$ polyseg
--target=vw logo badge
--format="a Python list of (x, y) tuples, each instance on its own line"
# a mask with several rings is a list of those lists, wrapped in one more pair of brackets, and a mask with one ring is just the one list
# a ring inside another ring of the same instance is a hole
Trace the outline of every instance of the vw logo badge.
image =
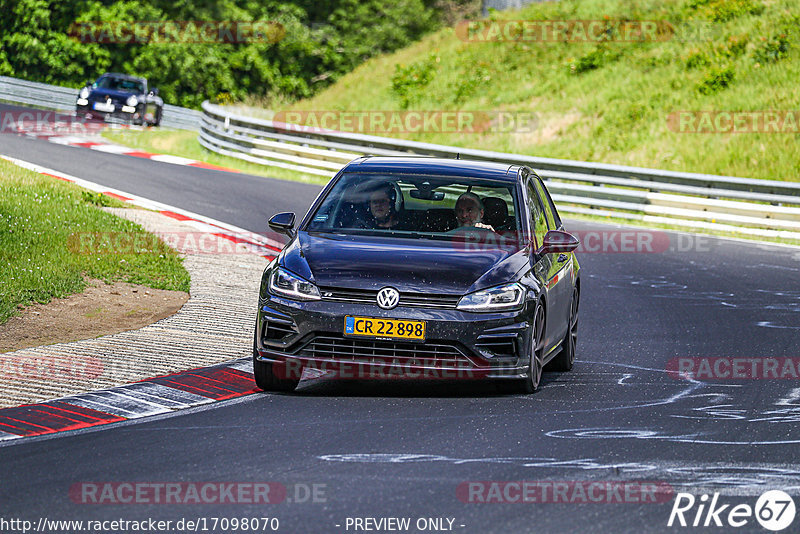
[(391, 287), (385, 287), (380, 290), (377, 295), (377, 302), (380, 307), (384, 309), (392, 309), (398, 305), (399, 299), (399, 292), (395, 289)]

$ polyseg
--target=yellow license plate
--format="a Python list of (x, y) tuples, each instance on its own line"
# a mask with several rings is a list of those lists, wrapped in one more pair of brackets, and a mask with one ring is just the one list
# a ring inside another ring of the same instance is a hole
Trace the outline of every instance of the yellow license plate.
[(361, 336), (419, 341), (424, 341), (425, 337), (425, 321), (376, 318), (353, 316), (345, 316), (344, 333), (346, 335)]

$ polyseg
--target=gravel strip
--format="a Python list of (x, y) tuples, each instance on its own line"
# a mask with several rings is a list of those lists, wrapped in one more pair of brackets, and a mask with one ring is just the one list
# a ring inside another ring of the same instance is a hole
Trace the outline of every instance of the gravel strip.
[[(200, 243), (198, 230), (192, 226), (155, 212), (138, 209), (104, 208), (116, 215), (137, 222), (150, 232), (193, 237), (181, 240), (185, 266), (191, 277), (190, 298), (177, 314), (140, 329), (87, 340), (24, 349), (0, 355), (0, 407), (15, 406), (112, 387), (152, 377), (215, 364), (250, 356), (252, 352), (252, 341), (259, 281), (267, 260), (221, 238), (206, 235)], [(220, 254), (203, 251), (234, 251)]]

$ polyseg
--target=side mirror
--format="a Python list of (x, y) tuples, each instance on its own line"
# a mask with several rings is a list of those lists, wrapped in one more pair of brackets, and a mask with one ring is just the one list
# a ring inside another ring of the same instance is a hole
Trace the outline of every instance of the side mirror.
[(293, 229), (295, 221), (295, 214), (292, 212), (285, 212), (274, 215), (269, 221), (269, 228), (278, 233), (284, 234), (291, 238), (295, 235)]
[(568, 232), (557, 230), (551, 230), (545, 235), (542, 247), (537, 251), (539, 254), (560, 253), (572, 252), (579, 246), (580, 242), (577, 238)]
[(150, 93), (153, 96), (157, 96), (159, 91), (158, 92), (158, 88), (151, 88)]

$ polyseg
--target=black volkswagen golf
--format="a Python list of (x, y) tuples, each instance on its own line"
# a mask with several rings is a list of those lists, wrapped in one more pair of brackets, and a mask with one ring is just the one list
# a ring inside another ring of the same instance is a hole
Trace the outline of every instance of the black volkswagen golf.
[(323, 190), (295, 230), (295, 214), (283, 212), (270, 218), (269, 227), (290, 237), (289, 242), (262, 275), (253, 351), (255, 380), (259, 388), (270, 391), (293, 391), (304, 370), (315, 369), (340, 378), (496, 379), (500, 388), (530, 392), (537, 390), (543, 369), (570, 371), (575, 360), (581, 275), (574, 251), (579, 241), (564, 230), (556, 208), (541, 179), (529, 168), (517, 165), (415, 157), (367, 157), (354, 160), (339, 172)]

